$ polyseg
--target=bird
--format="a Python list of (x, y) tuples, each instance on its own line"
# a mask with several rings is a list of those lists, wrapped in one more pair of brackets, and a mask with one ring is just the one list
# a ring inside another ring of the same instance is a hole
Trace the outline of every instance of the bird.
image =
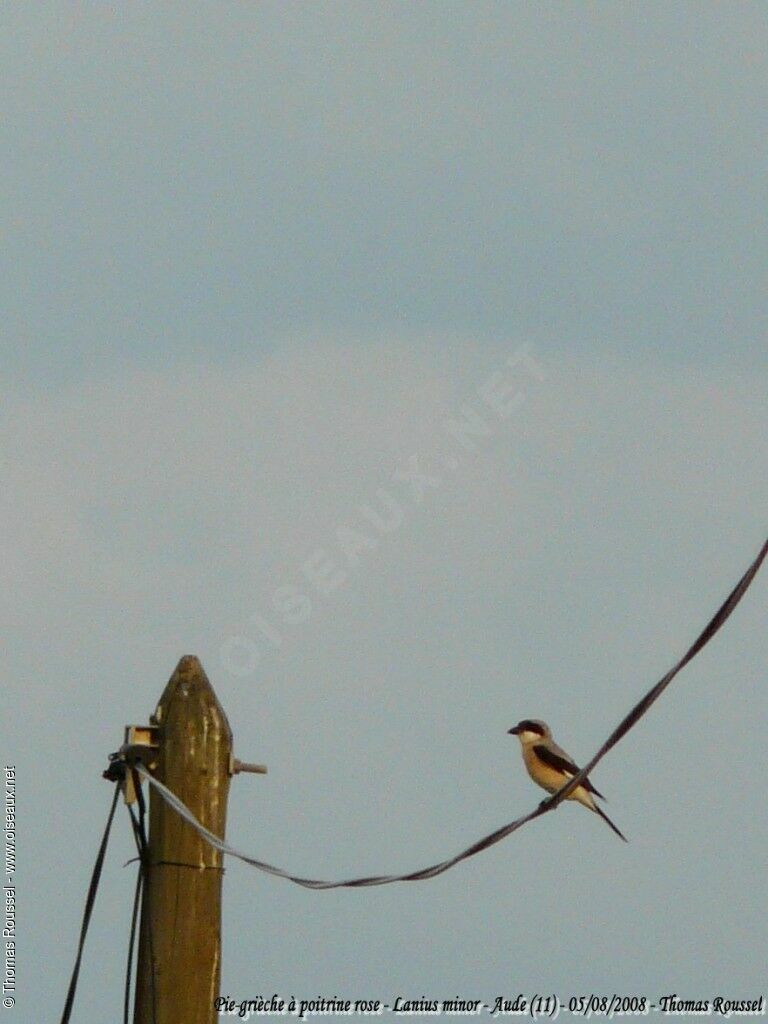
[[(542, 720), (523, 719), (507, 733), (517, 736), (521, 744), (523, 761), (532, 780), (549, 793), (556, 793), (580, 770), (571, 757), (554, 742), (550, 727)], [(625, 836), (597, 804), (594, 797), (605, 799), (588, 778), (584, 778), (578, 786), (566, 798), (577, 801), (600, 816), (624, 842), (628, 842)]]

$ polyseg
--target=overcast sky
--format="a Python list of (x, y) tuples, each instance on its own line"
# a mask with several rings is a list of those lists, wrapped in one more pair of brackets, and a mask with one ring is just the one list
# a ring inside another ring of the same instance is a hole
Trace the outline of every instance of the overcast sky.
[[(686, 649), (766, 539), (768, 483), (766, 12), (762, 4), (376, 4), (30, 4), (6, 6), (0, 16), (0, 56), (5, 96), (0, 451), (5, 681), (3, 758), (18, 767), (18, 1021), (56, 1019), (63, 1005), (86, 889), (111, 794), (100, 775), (127, 722), (145, 723), (181, 655), (198, 654), (230, 719), (239, 758), (269, 763), (269, 774), (233, 780), (227, 837), (238, 846), (297, 873), (330, 878), (413, 870), (445, 858), (539, 802), (508, 729), (522, 717), (543, 717), (576, 760), (586, 760), (633, 703)], [(223, 992), (239, 999), (265, 994), (385, 999), (602, 994), (757, 997), (765, 983), (766, 693), (768, 576), (760, 574), (731, 621), (593, 775), (629, 845), (577, 805), (566, 806), (437, 879), (413, 885), (314, 893), (228, 862), (224, 888)], [(119, 814), (84, 961), (75, 1019), (86, 1024), (118, 1019), (134, 873), (130, 828)]]

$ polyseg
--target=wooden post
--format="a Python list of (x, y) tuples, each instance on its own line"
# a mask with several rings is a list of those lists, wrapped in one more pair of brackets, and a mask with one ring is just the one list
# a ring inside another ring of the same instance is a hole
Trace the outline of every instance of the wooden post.
[[(134, 1017), (134, 1024), (215, 1024), (218, 1016), (213, 1004), (219, 993), (221, 965), (221, 893), (223, 873), (222, 858), (153, 790), (149, 807), (149, 880), (143, 896)], [(198, 658), (187, 655), (180, 660), (161, 697), (152, 721), (159, 727), (159, 745), (155, 775), (178, 796), (207, 828), (224, 838), (233, 740), (229, 724)], [(153, 1018), (153, 973), (155, 1014)]]

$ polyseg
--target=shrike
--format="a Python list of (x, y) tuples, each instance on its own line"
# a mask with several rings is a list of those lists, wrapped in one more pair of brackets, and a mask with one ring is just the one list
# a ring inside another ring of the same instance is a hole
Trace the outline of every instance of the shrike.
[[(530, 776), (537, 784), (550, 793), (556, 793), (580, 770), (569, 755), (553, 741), (550, 728), (544, 721), (527, 719), (521, 721), (507, 732), (517, 736), (521, 743), (523, 760)], [(568, 795), (567, 799), (577, 801), (600, 816), (623, 841), (627, 842), (626, 838), (610, 819), (595, 802), (594, 796), (605, 799), (592, 784), (587, 777)]]

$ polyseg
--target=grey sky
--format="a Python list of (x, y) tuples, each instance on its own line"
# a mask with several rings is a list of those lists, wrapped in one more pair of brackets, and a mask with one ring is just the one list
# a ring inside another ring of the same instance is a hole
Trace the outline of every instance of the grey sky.
[[(633, 702), (685, 649), (757, 551), (766, 531), (766, 15), (759, 4), (382, 4), (372, 5), (27, 5), (3, 10), (0, 43), (7, 111), (1, 485), (6, 681), (3, 756), (19, 768), (19, 1020), (55, 1019), (64, 998), (87, 881), (111, 794), (99, 775), (126, 722), (145, 721), (181, 654), (199, 655), (231, 720), (238, 757), (268, 762), (271, 774), (232, 783), (230, 841), (298, 873), (329, 877), (415, 869), (447, 856), (538, 802), (507, 729), (522, 716), (544, 717), (575, 759), (587, 758)], [(609, 993), (756, 996), (765, 981), (766, 799), (755, 783), (765, 772), (766, 577), (760, 576), (730, 623), (594, 775), (629, 846), (580, 808), (565, 807), (434, 882), (378, 890), (312, 893), (229, 864), (225, 884), (224, 991), (239, 999), (263, 993), (384, 998)], [(120, 815), (87, 950), (76, 1019), (89, 1024), (118, 1015), (133, 876), (129, 827)], [(365, 518), (384, 490), (400, 504), (401, 522), (387, 533)], [(488, 432), (468, 451), (445, 426), (473, 414)], [(305, 566), (333, 560), (339, 586), (321, 593)], [(505, 419), (482, 396), (507, 385), (521, 400)], [(285, 595), (303, 594), (302, 621), (288, 621)], [(421, 490), (406, 479), (413, 460), (432, 480)], [(367, 539), (351, 558), (350, 529)]]
[(217, 359), (274, 348), (276, 334), (347, 330), (356, 337), (374, 330), (465, 332), (504, 339), (515, 330), (549, 345), (589, 345), (607, 354), (641, 341), (650, 359), (674, 349), (680, 358), (761, 357), (766, 248), (765, 11), (760, 4), (533, 5), (429, 3), (416, 5), (153, 5), (118, 9), (100, 4), (21, 6), (4, 11), (3, 59), (11, 117), (7, 129), (11, 163), (7, 324), (14, 342), (11, 369), (52, 375), (108, 372), (115, 358), (182, 364), (215, 350)]

